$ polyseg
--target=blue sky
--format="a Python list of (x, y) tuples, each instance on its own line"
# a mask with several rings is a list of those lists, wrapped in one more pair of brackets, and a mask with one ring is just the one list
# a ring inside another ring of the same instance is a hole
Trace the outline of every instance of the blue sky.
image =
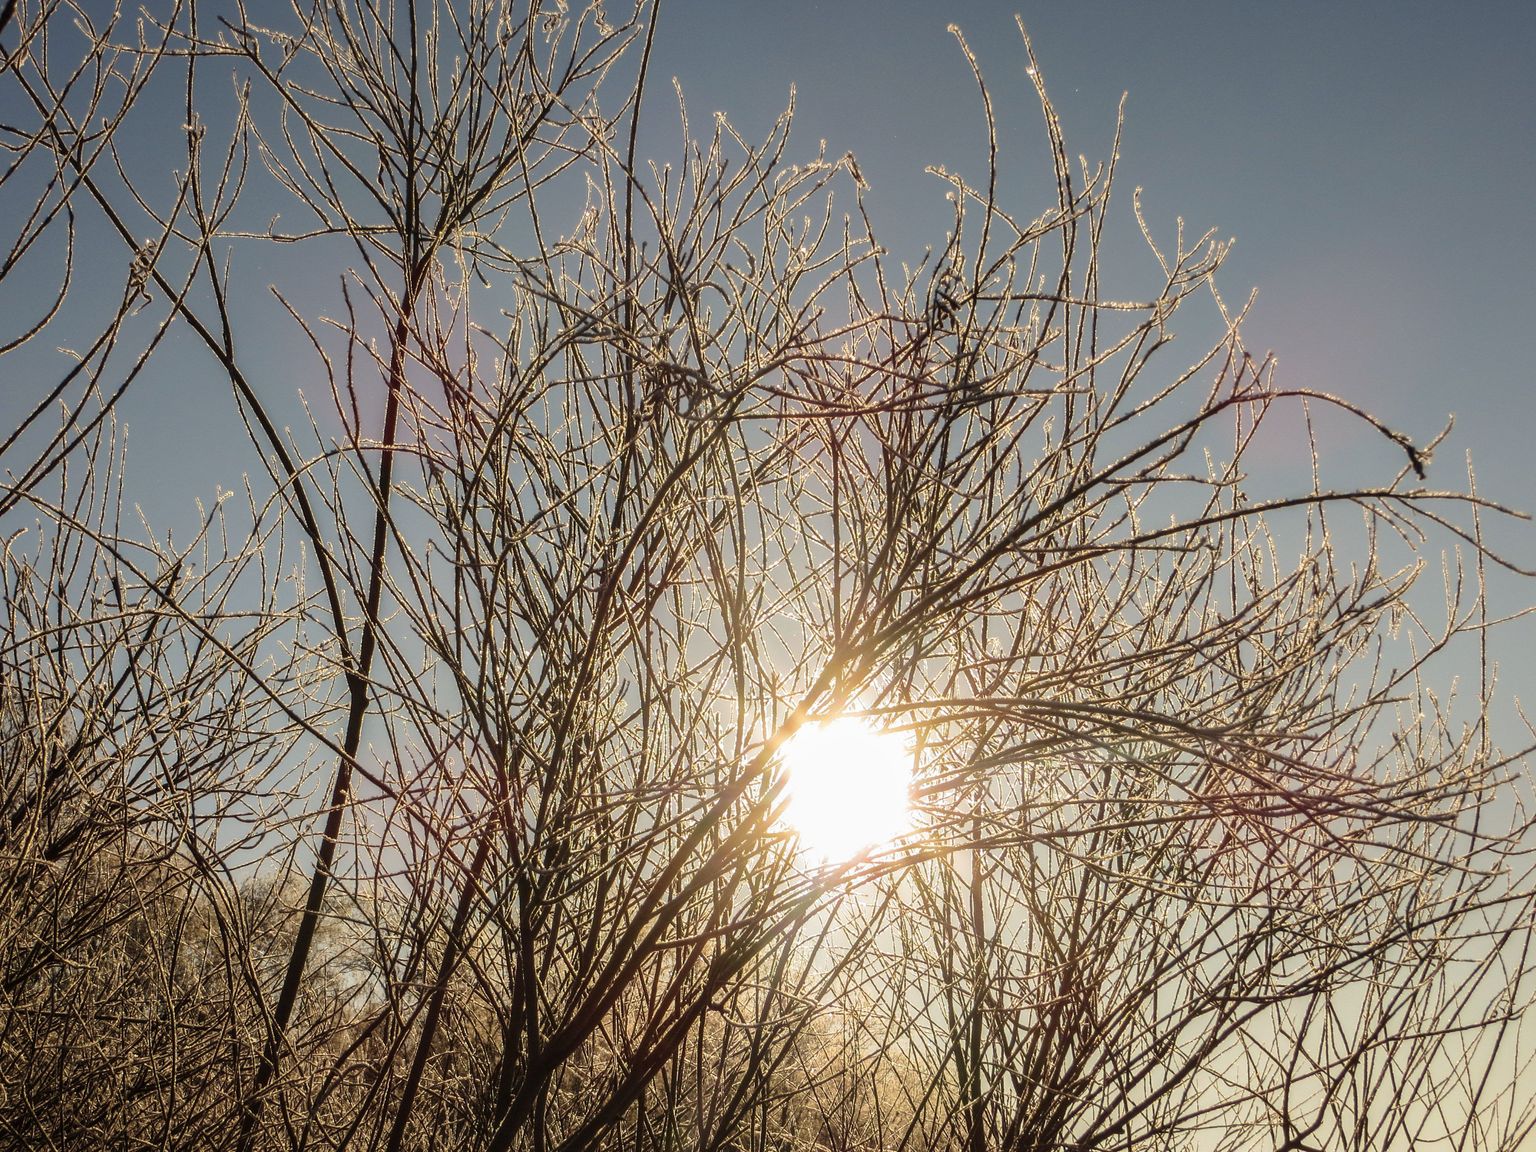
[[(1175, 220), (1237, 240), (1220, 283), (1233, 304), (1260, 289), (1246, 333), (1251, 351), (1278, 353), (1281, 384), (1339, 393), (1422, 442), (1455, 413), (1456, 429), (1431, 468), (1431, 485), (1459, 488), (1470, 451), (1485, 495), (1536, 511), (1530, 463), (1536, 432), (1527, 341), (1536, 317), (1536, 69), (1536, 6), (1512, 1), (1456, 4), (1108, 0), (1023, 4), (1010, 0), (779, 0), (775, 3), (664, 0), (648, 95), (644, 152), (666, 161), (680, 144), (670, 78), (682, 84), (697, 131), (720, 109), (748, 136), (761, 136), (797, 88), (795, 159), (811, 156), (823, 137), (833, 158), (852, 149), (871, 188), (867, 199), (883, 243), (913, 260), (945, 230), (945, 185), (922, 170), (935, 162), (980, 177), (985, 134), (970, 69), (945, 26), (959, 24), (984, 67), (1000, 119), (1006, 202), (1028, 218), (1053, 202), (1044, 138), (1013, 13), (1025, 20), (1073, 150), (1095, 161), (1107, 155), (1121, 93), (1128, 93), (1120, 169), (1120, 238), (1109, 254), (1110, 279), (1149, 268), (1132, 226), (1129, 191), (1137, 185), (1157, 236), (1170, 241)], [(135, 385), (122, 410), (130, 435), (130, 490), (158, 523), (180, 518), (255, 467), (224, 386), (203, 368), (164, 371)], [(1496, 650), (1506, 660), (1505, 688), (1520, 691), (1536, 677), (1536, 621), (1520, 622)], [(1340, 468), (1396, 469), (1402, 456), (1374, 438), (1350, 435), (1323, 444)], [(254, 342), (243, 351), (286, 396), (306, 384), (293, 350)], [(1514, 558), (1536, 568), (1536, 531), (1528, 523), (1497, 524), (1494, 543)], [(252, 307), (266, 307), (267, 254), (254, 245), (239, 257)], [(129, 258), (109, 236), (86, 248), (116, 292)], [(1494, 589), (1507, 612), (1536, 602), (1533, 583), (1500, 579)], [(144, 150), (129, 160), (165, 171), (185, 160)], [(186, 356), (164, 362), (189, 364), (203, 355), (180, 333)], [(228, 89), (209, 74), (204, 92)]]
[[(1110, 253), (1110, 274), (1146, 272), (1147, 258), (1132, 228), (1129, 191), (1139, 185), (1153, 230), (1166, 242), (1180, 216), (1189, 230), (1237, 240), (1220, 283), (1230, 302), (1261, 293), (1247, 328), (1250, 350), (1279, 354), (1282, 384), (1338, 392), (1423, 441), (1454, 412), (1458, 424), (1430, 479), (1454, 487), (1471, 450), (1485, 492), (1522, 508), (1536, 508), (1528, 456), (1536, 438), (1536, 407), (1526, 401), (1534, 374), (1524, 343), (1536, 316), (1536, 221), (1529, 207), (1536, 176), (1536, 5), (1517, 3), (1424, 4), (1114, 0), (1020, 5), (1014, 0), (781, 0), (775, 4), (663, 0), (642, 152), (665, 161), (680, 145), (670, 78), (683, 86), (697, 132), (718, 109), (749, 136), (761, 135), (797, 88), (795, 159), (809, 156), (824, 137), (832, 157), (852, 149), (872, 187), (868, 200), (883, 243), (913, 259), (948, 223), (944, 184), (922, 171), (934, 162), (980, 177), (984, 136), (975, 85), (947, 24), (960, 25), (984, 68), (1000, 118), (1006, 200), (1031, 216), (1052, 196), (1040, 122), (1013, 13), (1026, 21), (1073, 152), (1097, 161), (1107, 155), (1117, 103), (1128, 94), (1119, 177), (1122, 251)], [(172, 404), (229, 415), (226, 395), (203, 397), (186, 378), (136, 385), (125, 413), (152, 458), (171, 448), (154, 426)], [(242, 251), (239, 271), (260, 305), (272, 256), (257, 244)], [(92, 252), (115, 293), (127, 257), (105, 233)], [(1536, 531), (1522, 525), (1504, 534), (1509, 551), (1536, 567)], [(166, 174), (185, 157), (130, 148), (129, 161)], [(227, 105), (228, 84), (208, 71), (204, 98)], [(164, 116), (138, 116), (134, 131), (157, 129)], [(185, 427), (164, 427), (166, 438), (184, 441)]]
[[(1140, 187), (1152, 225), (1170, 237), (1175, 219), (1237, 241), (1221, 283), (1232, 301), (1261, 290), (1248, 335), (1252, 349), (1279, 353), (1285, 383), (1323, 388), (1359, 400), (1416, 437), (1429, 437), (1453, 411), (1458, 429), (1439, 460), (1445, 484), (1469, 448), (1488, 490), (1525, 507), (1536, 506), (1526, 455), (1536, 436), (1536, 407), (1526, 401), (1534, 374), (1522, 345), (1536, 314), (1536, 226), (1529, 207), (1536, 178), (1536, 6), (1521, 4), (1130, 2), (1050, 3), (952, 2), (732, 4), (671, 0), (663, 6), (654, 80), (679, 77), (694, 116), (721, 109), (737, 124), (760, 131), (796, 84), (798, 138), (808, 151), (824, 136), (833, 157), (852, 148), (873, 188), (870, 200), (887, 243), (933, 236), (943, 225), (942, 184), (921, 170), (935, 161), (978, 172), (983, 139), (975, 86), (945, 25), (958, 23), (980, 59), (997, 103), (1005, 153), (1023, 191), (1046, 188), (1041, 136), (1012, 14), (1024, 17), (1074, 152), (1104, 157), (1121, 93), (1128, 93), (1119, 185)], [(1531, 533), (1520, 533), (1524, 557), (1536, 561)]]
[[(1152, 228), (1167, 242), (1179, 216), (1196, 235), (1208, 229), (1237, 241), (1219, 283), (1232, 304), (1260, 290), (1245, 333), (1250, 351), (1277, 353), (1281, 385), (1319, 389), (1359, 403), (1422, 443), (1455, 414), (1455, 431), (1436, 456), (1428, 481), (1432, 487), (1461, 488), (1470, 452), (1482, 493), (1523, 510), (1536, 511), (1531, 462), (1536, 436), (1530, 333), (1536, 322), (1536, 68), (1536, 5), (1514, 2), (1449, 4), (1104, 0), (1070, 3), (785, 0), (771, 5), (665, 0), (652, 84), (678, 77), (695, 121), (719, 108), (748, 132), (762, 133), (795, 84), (798, 140), (808, 153), (824, 136), (831, 157), (853, 149), (872, 188), (868, 199), (884, 243), (915, 258), (945, 227), (944, 184), (923, 174), (924, 164), (942, 163), (980, 177), (984, 140), (979, 101), (966, 61), (945, 26), (960, 25), (986, 74), (1001, 125), (1004, 169), (1026, 218), (1050, 203), (1047, 156), (1013, 13), (1024, 18), (1073, 152), (1097, 161), (1108, 154), (1118, 102), (1128, 94), (1119, 176), (1125, 241), (1109, 260), (1130, 274), (1146, 260), (1131, 229), (1130, 189), (1139, 185)], [(1502, 663), (1501, 689), (1531, 698), (1536, 670), (1536, 621), (1510, 627), (1492, 650)], [(1357, 464), (1380, 481), (1403, 461), (1371, 438), (1351, 433), (1322, 443), (1341, 475)], [(1527, 566), (1536, 566), (1536, 530), (1527, 522), (1494, 524), (1495, 546)], [(1514, 612), (1536, 601), (1530, 581), (1494, 577), (1496, 608)], [(1506, 705), (1499, 728), (1512, 740), (1520, 728)]]

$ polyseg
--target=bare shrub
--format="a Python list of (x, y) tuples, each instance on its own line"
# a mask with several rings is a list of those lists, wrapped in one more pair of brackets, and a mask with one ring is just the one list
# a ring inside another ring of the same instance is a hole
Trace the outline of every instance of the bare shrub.
[[(945, 172), (954, 219), (915, 268), (899, 263), (871, 234), (855, 159), (797, 152), (787, 111), (759, 142), (681, 113), (686, 147), (667, 164), (636, 156), (656, 12), (481, 0), (380, 7), (354, 2), (258, 13), (188, 2), (99, 26), (65, 3), (3, 9), (7, 220), (18, 220), (4, 277), (56, 260), (53, 299), (0, 349), (35, 403), (5, 453), (6, 605), (0, 649), (1, 1124), (14, 1144), (296, 1148), (1133, 1148), (1516, 1148), (1532, 1124), (1520, 1083), (1532, 916), (1523, 761), (1493, 747), (1486, 649), (1471, 658), (1481, 680), (1452, 702), (1442, 678), (1487, 629), (1485, 519), (1504, 514), (1474, 491), (1425, 487), (1431, 452), (1340, 398), (1285, 388), (1214, 286), (1227, 249), (1211, 237), (1155, 237), (1130, 198), (1156, 284), (1142, 299), (1116, 296), (1106, 264), (1115, 166), (1073, 162), (1026, 37), (1057, 196), (1032, 209), (999, 183), (992, 103), (973, 60), (990, 166), (971, 177)], [(184, 337), (227, 389), (263, 471), (237, 499), (213, 492), (191, 544), (124, 522), (114, 416), (132, 382), (174, 360), (169, 335)], [(808, 722), (854, 715), (911, 739), (917, 827), (842, 863), (818, 864), (785, 825), (780, 747)], [(1368, 486), (1333, 486), (1311, 422), (1352, 427), (1401, 451), (1401, 469)], [(175, 178), (144, 182), (117, 146), (123, 123), (177, 106)], [(253, 346), (277, 340), (308, 355), (303, 422)], [(1302, 429), (1290, 476), (1268, 490), (1249, 468), (1285, 417)], [(104, 309), (66, 308), (72, 286), (117, 261), (125, 284)], [(259, 258), (276, 271), (274, 326), (242, 271)], [(1215, 332), (1197, 355), (1173, 358), (1175, 321)], [(1426, 555), (1445, 546), (1442, 605), (1425, 598)], [(78, 354), (60, 376), (42, 349), (66, 329)], [(83, 221), (119, 249), (74, 246)]]

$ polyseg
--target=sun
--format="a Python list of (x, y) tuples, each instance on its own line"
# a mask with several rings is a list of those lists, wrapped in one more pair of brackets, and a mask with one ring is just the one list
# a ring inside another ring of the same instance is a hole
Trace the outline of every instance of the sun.
[(786, 777), (786, 807), (783, 819), (798, 835), (801, 849), (828, 862), (842, 862), (903, 835), (911, 826), (910, 793), (913, 757), (909, 742), (898, 734), (882, 731), (864, 720), (846, 717), (806, 726), (785, 742), (778, 756)]

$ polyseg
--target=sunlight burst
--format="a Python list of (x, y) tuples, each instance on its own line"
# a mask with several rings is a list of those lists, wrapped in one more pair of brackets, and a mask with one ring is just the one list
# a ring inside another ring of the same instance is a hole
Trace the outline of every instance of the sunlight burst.
[(779, 755), (787, 777), (786, 823), (798, 834), (802, 849), (828, 862), (839, 862), (894, 839), (911, 828), (910, 793), (913, 753), (903, 736), (879, 730), (863, 719), (841, 718), (804, 727), (786, 742)]

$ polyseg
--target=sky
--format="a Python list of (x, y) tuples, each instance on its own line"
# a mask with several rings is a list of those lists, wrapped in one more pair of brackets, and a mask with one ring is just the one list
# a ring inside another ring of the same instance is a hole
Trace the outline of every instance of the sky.
[[(1431, 466), (1430, 485), (1460, 488), (1470, 452), (1484, 495), (1536, 512), (1530, 463), (1536, 434), (1528, 340), (1536, 318), (1536, 69), (1536, 5), (1520, 2), (1338, 4), (1295, 0), (1088, 0), (1045, 4), (1003, 0), (778, 0), (774, 3), (662, 0), (641, 152), (665, 161), (680, 144), (671, 79), (683, 89), (697, 132), (720, 110), (748, 137), (762, 137), (795, 88), (796, 125), (790, 160), (853, 151), (870, 189), (866, 199), (884, 245), (913, 261), (947, 226), (946, 185), (922, 170), (935, 163), (981, 178), (985, 134), (975, 82), (947, 24), (961, 27), (986, 74), (1000, 122), (1005, 205), (1029, 218), (1054, 203), (1043, 130), (1014, 16), (1024, 19), (1073, 153), (1105, 159), (1123, 93), (1126, 120), (1116, 183), (1124, 194), (1137, 186), (1154, 233), (1170, 244), (1176, 221), (1236, 242), (1219, 282), (1229, 303), (1260, 293), (1245, 330), (1249, 351), (1277, 353), (1280, 384), (1341, 394), (1423, 443), (1454, 413), (1457, 426)], [(137, 382), (125, 403), (132, 493), (162, 522), (255, 465), (228, 446), (243, 441), (224, 387), (189, 369)], [(1505, 689), (1536, 697), (1536, 619), (1513, 625), (1499, 646)], [(1403, 461), (1376, 438), (1351, 435), (1322, 445), (1344, 470), (1358, 454), (1377, 478)], [(1122, 194), (1109, 275), (1149, 267)], [(1536, 568), (1536, 528), (1509, 520), (1494, 526), (1493, 543), (1512, 558)], [(1508, 613), (1536, 603), (1536, 581), (1495, 580), (1496, 607)], [(243, 351), (278, 381), (297, 373), (288, 350), (257, 345)], [(128, 259), (109, 236), (111, 290), (116, 291)], [(241, 255), (241, 276), (264, 279), (260, 247)]]
[(1127, 0), (1023, 5), (1013, 1), (734, 4), (667, 0), (662, 12), (652, 81), (677, 76), (695, 116), (720, 109), (739, 125), (762, 130), (795, 84), (797, 135), (808, 150), (823, 136), (833, 157), (851, 148), (859, 159), (882, 236), (931, 235), (944, 223), (942, 183), (921, 170), (936, 161), (977, 172), (984, 138), (976, 88), (946, 24), (962, 28), (994, 91), (1006, 163), (1040, 190), (1046, 161), (1014, 12), (1024, 19), (1072, 149), (1095, 161), (1106, 156), (1118, 101), (1127, 94), (1119, 186), (1141, 186), (1149, 219), (1167, 241), (1178, 216), (1194, 234), (1210, 229), (1237, 242), (1220, 282), (1229, 301), (1260, 291), (1248, 332), (1251, 350), (1277, 352), (1285, 382), (1346, 394), (1422, 440), (1455, 412), (1458, 430), (1440, 457), (1448, 478), (1469, 449), (1490, 492), (1536, 508), (1526, 449), (1536, 437), (1536, 407), (1525, 402), (1534, 374), (1522, 340), (1536, 316), (1536, 224), (1529, 207), (1536, 171), (1536, 6), (1520, 3), (1417, 4), (1253, 3)]
[[(1195, 236), (1209, 229), (1236, 242), (1218, 282), (1230, 304), (1259, 291), (1245, 331), (1250, 352), (1277, 354), (1281, 386), (1314, 388), (1354, 400), (1422, 444), (1454, 415), (1455, 427), (1430, 468), (1431, 487), (1462, 488), (1470, 452), (1481, 493), (1522, 510), (1535, 511), (1536, 373), (1528, 347), (1536, 317), (1536, 68), (1536, 5), (1515, 1), (1453, 4), (1107, 0), (1067, 3), (780, 0), (772, 5), (663, 0), (651, 84), (678, 78), (695, 121), (719, 109), (741, 128), (762, 134), (795, 85), (797, 137), (808, 153), (824, 137), (831, 157), (852, 149), (871, 188), (868, 199), (882, 241), (914, 257), (944, 229), (943, 184), (922, 169), (937, 162), (980, 177), (985, 139), (978, 90), (947, 24), (960, 27), (987, 77), (1000, 125), (1004, 168), (1028, 218), (1052, 203), (1043, 133), (1014, 14), (1025, 22), (1072, 154), (1106, 158), (1122, 93), (1127, 99), (1117, 187), (1142, 187), (1142, 203), (1158, 239), (1169, 243), (1178, 217)], [(1536, 621), (1515, 622), (1495, 645), (1503, 692), (1536, 699)], [(1377, 480), (1402, 461), (1357, 435), (1328, 440), (1321, 446), (1344, 471), (1355, 454), (1367, 454)], [(1526, 567), (1536, 567), (1536, 528), (1526, 521), (1493, 524), (1494, 545)], [(1536, 603), (1532, 581), (1493, 576), (1495, 608), (1512, 613)], [(1108, 259), (1145, 263), (1134, 241)], [(1500, 726), (1512, 740), (1520, 727), (1506, 705)], [(1123, 195), (1122, 221), (1132, 221), (1130, 196)]]

